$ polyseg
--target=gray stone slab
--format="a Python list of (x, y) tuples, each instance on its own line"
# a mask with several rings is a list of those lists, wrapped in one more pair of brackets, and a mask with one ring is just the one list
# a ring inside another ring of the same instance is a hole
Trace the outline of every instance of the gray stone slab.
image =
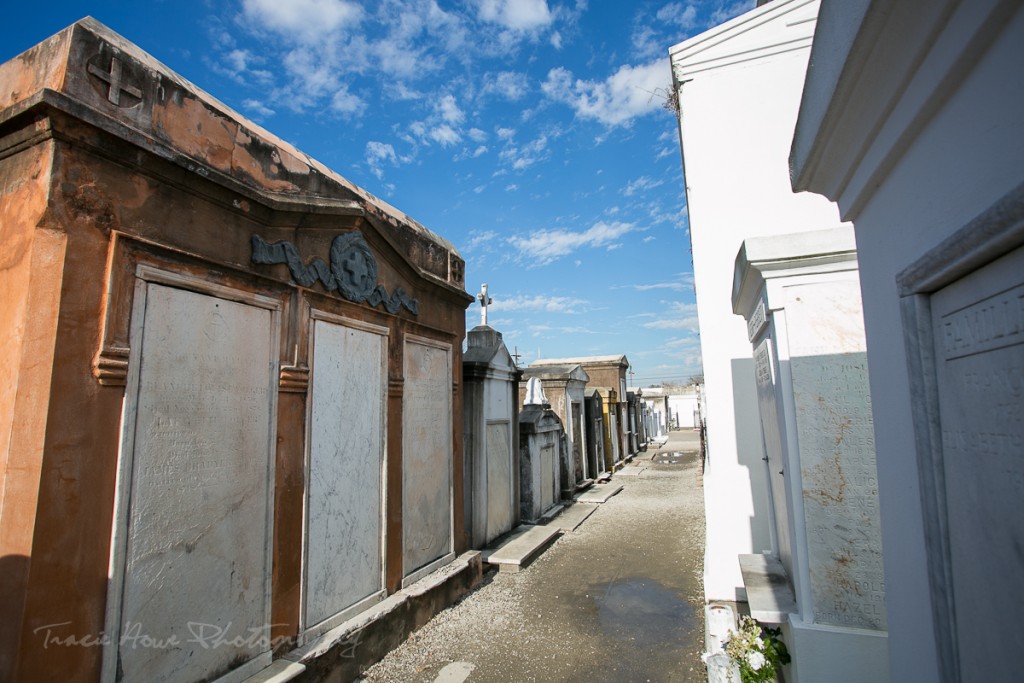
[[(130, 499), (119, 632), (124, 636), (137, 633), (158, 643), (180, 642), (177, 647), (120, 647), (116, 658), (124, 680), (168, 681), (205, 679), (213, 672), (229, 671), (270, 651), (265, 642), (270, 626), (268, 509), (272, 489), (272, 461), (270, 449), (272, 395), (277, 391), (276, 378), (270, 371), (278, 353), (271, 338), (271, 313), (264, 309), (172, 287), (149, 284), (141, 339), (134, 340), (142, 349), (137, 402)], [(221, 647), (208, 646), (213, 632), (220, 638)]]
[(562, 534), (561, 529), (553, 525), (523, 526), (508, 540), (499, 547), (491, 551), (484, 551), (484, 561), (493, 565), (497, 565), (502, 572), (516, 572), (522, 570)]
[(403, 444), (403, 557), (404, 573), (407, 577), (452, 551), (452, 504), (451, 355), (450, 348), (428, 341), (407, 337), (404, 345)]
[(592, 488), (575, 499), (579, 503), (604, 503), (623, 489), (622, 484), (609, 483), (605, 484), (596, 485)]
[(312, 398), (307, 508), (306, 577), (304, 592), (306, 629), (322, 622), (383, 589), (381, 473), (384, 454), (384, 411), (386, 336), (317, 319), (314, 324), (311, 394)]
[(597, 505), (592, 503), (575, 503), (564, 509), (557, 517), (545, 522), (545, 526), (553, 526), (565, 532), (571, 532), (577, 528), (597, 509)]
[(637, 477), (641, 475), (646, 468), (635, 465), (628, 465), (618, 472), (617, 476)]
[(738, 556), (751, 616), (760, 621), (772, 624), (786, 623), (787, 615), (798, 613), (798, 607), (786, 573), (780, 561), (773, 557), (761, 554), (746, 554)]

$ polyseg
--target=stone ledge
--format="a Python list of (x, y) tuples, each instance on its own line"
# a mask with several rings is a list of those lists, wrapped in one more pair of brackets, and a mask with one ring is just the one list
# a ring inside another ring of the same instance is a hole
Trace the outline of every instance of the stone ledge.
[(470, 551), (459, 556), (451, 563), (417, 582), (391, 595), (367, 610), (300, 647), (286, 654), (279, 660), (304, 666), (304, 671), (296, 673), (295, 680), (305, 682), (328, 680), (342, 682), (355, 680), (365, 670), (407, 639), (411, 633), (480, 585), (483, 575), (481, 555), (478, 551)]
[(561, 535), (561, 529), (554, 525), (519, 527), (516, 533), (498, 548), (490, 551), (485, 551), (484, 560), (487, 564), (497, 565), (501, 572), (518, 572), (526, 567)]
[(587, 503), (604, 503), (622, 490), (623, 486), (619, 484), (608, 484), (596, 486), (576, 498), (576, 502)]
[(784, 567), (778, 559), (764, 554), (744, 554), (738, 556), (741, 571), (751, 616), (761, 622), (772, 624), (781, 624), (786, 622), (789, 614), (798, 614), (798, 607)]

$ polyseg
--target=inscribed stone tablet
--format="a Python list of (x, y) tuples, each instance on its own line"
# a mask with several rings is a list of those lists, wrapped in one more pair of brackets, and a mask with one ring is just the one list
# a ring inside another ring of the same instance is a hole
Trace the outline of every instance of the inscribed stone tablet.
[(1020, 584), (1024, 571), (1024, 516), (1020, 513), (1024, 494), (1024, 277), (1024, 250), (1018, 250), (933, 294), (932, 315), (946, 494), (950, 557), (962, 680), (971, 680), (974, 672), (983, 671), (989, 681), (1018, 679), (1018, 665), (1004, 647), (1020, 629), (1018, 616), (1024, 609), (1024, 596)]
[(270, 416), (275, 385), (272, 316), (268, 310), (156, 284), (149, 284), (141, 340), (141, 355), (119, 644), (119, 680), (132, 681), (210, 680), (270, 649), (268, 590), (268, 507), (271, 493)]
[(771, 491), (776, 534), (780, 559), (787, 571), (792, 572), (792, 549), (789, 528), (789, 502), (787, 498), (785, 480), (786, 460), (782, 444), (776, 399), (776, 375), (770, 338), (766, 338), (756, 348), (754, 354), (756, 382), (760, 417), (765, 450), (768, 461), (768, 472)]
[(314, 324), (311, 389), (305, 588), (305, 626), (313, 626), (366, 598), (382, 589), (382, 516), (381, 475), (384, 452), (383, 367), (386, 350), (386, 336), (317, 319)]
[(854, 281), (792, 287), (786, 308), (803, 493), (814, 617), (816, 623), (885, 630), (886, 621), (874, 435), (858, 283)]
[(487, 524), (486, 535), (488, 541), (511, 529), (514, 514), (512, 500), (512, 467), (510, 434), (508, 422), (487, 423), (486, 432), (487, 474)]
[(403, 561), (405, 576), (451, 552), (452, 458), (452, 383), (450, 349), (407, 339), (404, 346), (403, 442)]
[(546, 510), (554, 504), (555, 500), (558, 476), (557, 478), (555, 455), (555, 450), (554, 446), (549, 445), (541, 447), (541, 493), (540, 498), (542, 511)]

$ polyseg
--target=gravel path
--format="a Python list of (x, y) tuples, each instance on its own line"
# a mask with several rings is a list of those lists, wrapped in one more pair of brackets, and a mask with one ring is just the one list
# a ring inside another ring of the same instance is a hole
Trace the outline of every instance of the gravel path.
[(701, 585), (704, 538), (703, 493), (695, 442), (690, 432), (675, 432), (660, 452), (685, 452), (673, 463), (649, 449), (633, 462), (645, 468), (639, 477), (616, 476), (615, 481), (624, 485), (624, 490), (599, 507), (577, 530), (564, 535), (526, 570), (515, 574), (490, 573), (484, 586), (433, 619), (364, 675), (366, 681), (425, 683), (436, 681), (498, 682), (707, 681), (699, 655), (703, 648), (703, 597)]

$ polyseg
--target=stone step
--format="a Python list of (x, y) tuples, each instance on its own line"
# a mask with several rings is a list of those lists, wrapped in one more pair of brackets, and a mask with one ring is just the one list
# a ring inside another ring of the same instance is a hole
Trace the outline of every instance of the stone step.
[(585, 493), (577, 497), (576, 501), (580, 503), (604, 503), (623, 489), (622, 484), (608, 483), (609, 484), (596, 485)]
[(484, 550), (483, 555), (484, 562), (498, 567), (500, 572), (517, 572), (525, 568), (562, 534), (562, 530), (556, 525), (542, 525), (534, 526), (522, 525), (504, 542), (498, 547), (492, 550)]
[(594, 512), (597, 508), (596, 504), (576, 502), (566, 508), (556, 517), (545, 522), (545, 526), (553, 526), (564, 532), (570, 532), (574, 530)]
[(618, 472), (616, 476), (639, 476), (643, 472), (645, 468), (640, 466), (632, 465), (628, 465)]

